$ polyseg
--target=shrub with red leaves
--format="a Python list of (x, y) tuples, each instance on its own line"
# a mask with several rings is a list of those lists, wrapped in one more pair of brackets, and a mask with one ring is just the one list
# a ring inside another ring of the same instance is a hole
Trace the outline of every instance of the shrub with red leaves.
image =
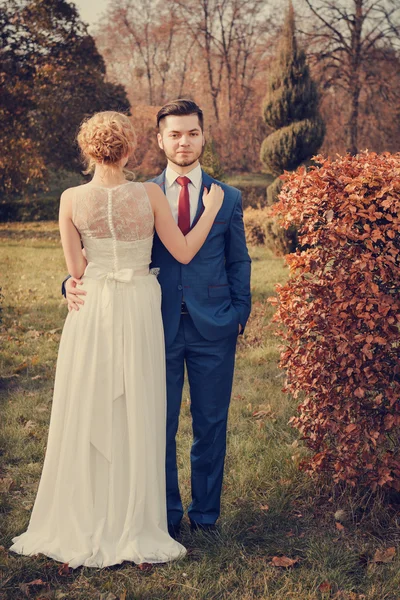
[(285, 184), (274, 212), (279, 215), (285, 228), (293, 224), (298, 227), (300, 249), (286, 257), (292, 276), (285, 286), (277, 286), (278, 297), (270, 301), (277, 303), (276, 321), (285, 344), (280, 365), (287, 373), (286, 391), (301, 399), (297, 414), (290, 421), (301, 433), (312, 454), (301, 466), (312, 473), (331, 472), (335, 482), (344, 481), (352, 485), (359, 483), (400, 489), (400, 154), (378, 154), (366, 152), (354, 157), (348, 156), (332, 161), (319, 156), (315, 159), (320, 166), (285, 175)]

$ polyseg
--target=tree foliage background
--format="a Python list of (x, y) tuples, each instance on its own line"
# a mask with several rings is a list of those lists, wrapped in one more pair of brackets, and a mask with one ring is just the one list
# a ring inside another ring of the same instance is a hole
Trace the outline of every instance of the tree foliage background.
[[(157, 173), (162, 162), (154, 137), (154, 113), (167, 100), (181, 96), (191, 97), (201, 105), (205, 113), (206, 129), (224, 172), (261, 172), (260, 148), (263, 141), (273, 130), (263, 119), (261, 106), (266, 92), (266, 82), (277, 56), (284, 10), (279, 0), (202, 0), (115, 0), (109, 3), (104, 17), (92, 28), (93, 38), (80, 18), (75, 4), (66, 0), (3, 0), (0, 5), (0, 141), (6, 150), (0, 158), (0, 191), (3, 197), (16, 194), (44, 179), (49, 169), (78, 168), (78, 159), (74, 139), (78, 125), (84, 116), (103, 109), (132, 110), (141, 142), (134, 170), (144, 175)], [(305, 50), (312, 78), (317, 84), (322, 118), (327, 126), (321, 153), (333, 156), (349, 150), (398, 151), (400, 136), (400, 6), (396, 0), (293, 0), (298, 45)]]
[(70, 168), (78, 166), (77, 152), (74, 141), (79, 124), (85, 116), (99, 110), (113, 109), (128, 111), (130, 107), (123, 85), (107, 82), (105, 78), (105, 64), (74, 5), (63, 0), (7, 0), (0, 6), (0, 78), (2, 89), (0, 100), (0, 143), (5, 150), (0, 159), (0, 191), (7, 195), (18, 194), (30, 184), (37, 186), (44, 180), (49, 169)]

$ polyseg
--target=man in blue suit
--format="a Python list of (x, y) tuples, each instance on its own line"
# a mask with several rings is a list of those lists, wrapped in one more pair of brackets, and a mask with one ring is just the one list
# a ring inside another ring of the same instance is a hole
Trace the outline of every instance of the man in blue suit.
[[(160, 268), (159, 279), (162, 291), (162, 309), (166, 347), (167, 393), (167, 439), (166, 472), (168, 523), (171, 535), (177, 535), (184, 512), (179, 491), (176, 455), (176, 440), (184, 379), (184, 367), (186, 363), (191, 399), (190, 407), (193, 426), (193, 444), (191, 450), (191, 478), (192, 500), (188, 512), (192, 529), (212, 529), (220, 513), (220, 502), (226, 446), (227, 417), (231, 394), (237, 337), (244, 329), (251, 310), (250, 279), (250, 258), (246, 247), (240, 191), (218, 181), (225, 193), (223, 205), (203, 246), (190, 263), (185, 265), (176, 261), (155, 235), (151, 266)], [(163, 106), (157, 116), (159, 146), (164, 150), (168, 161), (167, 168), (152, 181), (158, 184), (167, 197), (173, 214), (185, 235), (201, 214), (204, 188), (209, 189), (214, 180), (201, 169), (199, 161), (205, 142), (203, 131), (203, 115), (201, 109), (191, 100), (176, 100)]]
[[(176, 261), (155, 234), (151, 266), (160, 268), (159, 279), (162, 291), (162, 310), (166, 344), (167, 408), (166, 486), (167, 494), (168, 526), (171, 535), (177, 536), (184, 512), (179, 491), (176, 455), (176, 440), (184, 379), (185, 363), (189, 380), (193, 429), (193, 443), (191, 451), (191, 478), (192, 500), (188, 512), (192, 529), (213, 529), (220, 513), (220, 502), (226, 446), (227, 417), (231, 394), (237, 337), (244, 329), (251, 310), (250, 279), (250, 259), (246, 247), (240, 191), (223, 183), (217, 182), (224, 189), (224, 201), (205, 243), (190, 263), (185, 265)], [(209, 189), (214, 180), (201, 169), (199, 161), (205, 143), (202, 111), (193, 101), (183, 99), (166, 104), (157, 114), (158, 141), (168, 160), (167, 168), (152, 181), (158, 184), (167, 197), (173, 214), (179, 226), (185, 234), (194, 226), (203, 209), (202, 199), (205, 188)], [(67, 283), (67, 298), (69, 306), (79, 309), (79, 294), (85, 293)]]

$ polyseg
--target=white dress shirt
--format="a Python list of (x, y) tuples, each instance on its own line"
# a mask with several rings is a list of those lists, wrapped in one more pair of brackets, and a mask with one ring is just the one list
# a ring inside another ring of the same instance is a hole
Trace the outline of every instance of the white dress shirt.
[[(165, 176), (165, 193), (169, 203), (173, 217), (177, 224), (178, 220), (178, 203), (181, 187), (175, 180), (181, 175), (175, 172), (170, 166), (167, 166)], [(189, 172), (184, 175), (191, 180), (188, 185), (190, 208), (190, 223), (193, 223), (197, 210), (202, 181), (202, 174), (200, 165), (199, 164)]]

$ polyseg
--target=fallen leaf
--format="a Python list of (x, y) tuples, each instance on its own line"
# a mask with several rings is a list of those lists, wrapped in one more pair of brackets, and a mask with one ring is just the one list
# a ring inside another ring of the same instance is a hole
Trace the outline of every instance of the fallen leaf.
[(325, 581), (326, 582), (321, 583), (318, 589), (322, 593), (329, 593), (331, 590), (331, 586), (329, 582)]
[(268, 511), (269, 509), (269, 505), (265, 504), (266, 505), (261, 505), (260, 508), (262, 511)]
[(119, 598), (119, 600), (126, 600), (127, 592), (125, 589), (120, 595)]
[(58, 574), (61, 576), (65, 576), (69, 575), (70, 571), (69, 564), (67, 563), (63, 563), (59, 568), (58, 570)]
[(25, 425), (24, 428), (25, 430), (30, 431), (34, 429), (35, 427), (35, 422), (31, 420), (28, 420)]
[(5, 478), (0, 479), (0, 491), (3, 492), (8, 492), (15, 487), (15, 483), (13, 479), (9, 477)]
[(376, 550), (374, 557), (371, 562), (380, 563), (387, 563), (391, 562), (396, 554), (396, 550), (395, 547), (391, 547), (386, 549), (380, 550)]
[(293, 531), (291, 529), (290, 531), (286, 533), (286, 537), (291, 538), (289, 537), (294, 537), (295, 535)]
[(153, 569), (153, 565), (150, 563), (140, 563), (138, 566), (138, 568), (142, 571), (147, 572), (152, 570)]
[(288, 557), (285, 556), (279, 557), (276, 556), (272, 558), (271, 564), (276, 567), (289, 568), (293, 567), (297, 562), (298, 564), (298, 559), (292, 559)]
[(335, 523), (337, 530), (342, 531), (346, 530), (345, 529), (345, 527), (339, 522), (337, 522)]
[(26, 597), (30, 598), (30, 588), (36, 586), (40, 587), (49, 585), (45, 581), (44, 583), (41, 579), (37, 579), (30, 582), (20, 584), (19, 587)]

